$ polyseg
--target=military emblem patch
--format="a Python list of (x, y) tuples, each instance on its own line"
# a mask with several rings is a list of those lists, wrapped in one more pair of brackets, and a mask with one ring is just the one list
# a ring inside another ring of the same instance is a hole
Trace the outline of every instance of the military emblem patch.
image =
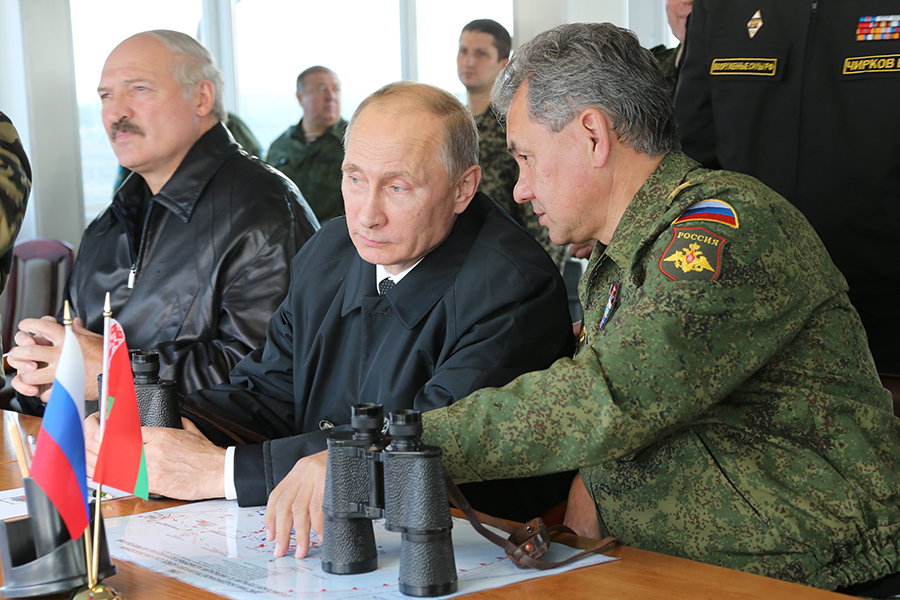
[(666, 275), (675, 281), (690, 280), (714, 280), (720, 272), (721, 252), (722, 248), (727, 239), (716, 235), (701, 227), (691, 228), (679, 228), (675, 227), (673, 233), (673, 238), (659, 263), (660, 270)]
[(760, 10), (757, 10), (754, 14), (750, 20), (747, 25), (749, 37), (752, 39), (761, 28), (763, 25), (762, 15)]

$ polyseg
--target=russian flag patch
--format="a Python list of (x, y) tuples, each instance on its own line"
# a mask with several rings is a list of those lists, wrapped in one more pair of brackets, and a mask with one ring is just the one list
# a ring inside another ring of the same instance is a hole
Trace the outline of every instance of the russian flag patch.
[(693, 205), (683, 213), (678, 218), (674, 220), (673, 225), (689, 221), (708, 221), (721, 223), (734, 228), (739, 228), (738, 216), (731, 205), (722, 201), (714, 199), (707, 199)]

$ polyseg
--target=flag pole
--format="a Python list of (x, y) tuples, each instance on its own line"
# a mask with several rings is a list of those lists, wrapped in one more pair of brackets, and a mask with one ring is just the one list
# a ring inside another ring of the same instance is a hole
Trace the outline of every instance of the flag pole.
[[(104, 329), (102, 355), (102, 366), (100, 408), (100, 441), (101, 445), (105, 426), (107, 409), (109, 370), (110, 336), (111, 317), (110, 292), (106, 292), (103, 315), (104, 319)], [(98, 568), (99, 554), (99, 536), (101, 513), (102, 483), (97, 482), (95, 493), (95, 505), (93, 557), (91, 564), (91, 589), (95, 586), (99, 578)]]
[[(89, 587), (92, 588), (95, 582), (91, 578), (92, 573), (91, 568), (92, 550), (90, 534), (90, 524), (89, 520), (84, 532), (86, 559), (86, 564), (88, 573)], [(72, 319), (68, 299), (64, 303), (63, 325), (67, 331), (72, 331)]]
[(99, 399), (100, 429), (101, 437), (105, 429), (105, 425), (107, 416), (108, 390), (108, 379), (110, 344), (111, 310), (110, 295), (107, 291), (105, 298), (103, 316), (103, 335), (102, 358), (102, 374), (100, 395)]

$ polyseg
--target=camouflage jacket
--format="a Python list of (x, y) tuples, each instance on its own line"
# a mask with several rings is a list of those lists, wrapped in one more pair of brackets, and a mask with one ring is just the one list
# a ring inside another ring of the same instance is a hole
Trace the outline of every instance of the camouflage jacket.
[(242, 147), (247, 153), (261, 159), (262, 150), (261, 145), (246, 123), (236, 115), (229, 112), (226, 126), (234, 138)]
[(505, 130), (498, 120), (490, 106), (484, 113), (475, 117), (479, 133), (479, 161), (482, 171), (482, 179), (478, 189), (487, 195), (509, 214), (514, 220), (534, 237), (548, 253), (560, 269), (565, 259), (565, 247), (552, 243), (547, 228), (540, 225), (539, 220), (529, 203), (519, 204), (513, 200), (513, 191), (518, 179), (518, 166), (508, 150)]
[(667, 48), (662, 44), (649, 49), (657, 60), (670, 89), (672, 98), (674, 98), (680, 72), (681, 64), (677, 61), (681, 48), (681, 44), (673, 48)]
[(12, 260), (12, 249), (23, 219), (31, 187), (31, 168), (15, 127), (4, 113), (0, 112), (0, 202), (2, 206), (0, 210), (0, 291), (4, 290)]
[(300, 123), (289, 128), (271, 144), (266, 157), (266, 162), (278, 169), (292, 180), (297, 186), (321, 224), (345, 213), (341, 189), (342, 174), (341, 169), (344, 153), (342, 142), (346, 121), (342, 119), (310, 143), (307, 143)]
[[(31, 187), (31, 171), (29, 162), (15, 128), (6, 115), (0, 112), (0, 206), (0, 259), (0, 293), (4, 289), (9, 275), (13, 257), (13, 247), (23, 220)], [(0, 387), (4, 381), (4, 374), (0, 369)], [(4, 351), (0, 343), (0, 355)]]
[(425, 415), (425, 441), (443, 447), (445, 468), (460, 481), (522, 476), (581, 467), (583, 478), (597, 505), (602, 530), (633, 546), (830, 589), (879, 578), (900, 569), (900, 421), (893, 416), (890, 394), (880, 386), (859, 317), (847, 299), (845, 282), (807, 221), (786, 201), (754, 179), (734, 173), (705, 170), (678, 151), (667, 156), (630, 203), (608, 247), (597, 246), (579, 286), (587, 332), (574, 359), (560, 359), (547, 370), (523, 375), (503, 388), (482, 390), (451, 406)]

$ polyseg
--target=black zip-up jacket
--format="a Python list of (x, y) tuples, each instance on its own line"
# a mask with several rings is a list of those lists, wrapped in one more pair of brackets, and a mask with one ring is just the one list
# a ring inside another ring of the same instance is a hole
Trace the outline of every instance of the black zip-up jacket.
[(878, 370), (900, 374), (900, 323), (896, 309), (900, 286), (900, 195), (897, 183), (900, 179), (900, 2), (890, 0), (695, 0), (688, 24), (685, 55), (674, 103), (684, 152), (707, 167), (742, 172), (758, 178), (801, 210), (823, 241), (831, 257), (848, 281), (850, 299), (863, 321)]

